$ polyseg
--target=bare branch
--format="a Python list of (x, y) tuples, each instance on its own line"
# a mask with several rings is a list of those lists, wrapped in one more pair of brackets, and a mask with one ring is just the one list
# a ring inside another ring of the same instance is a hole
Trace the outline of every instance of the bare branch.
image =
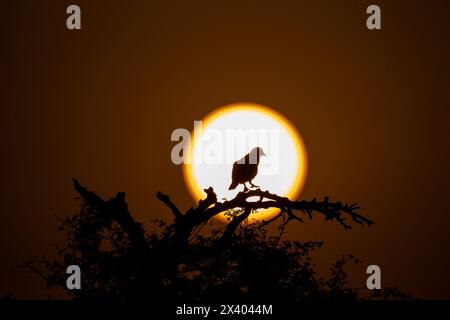
[(133, 241), (143, 254), (148, 254), (148, 247), (143, 230), (139, 223), (136, 222), (128, 210), (128, 206), (125, 200), (125, 193), (121, 192), (117, 192), (116, 196), (107, 201), (106, 201), (101, 198), (94, 192), (90, 191), (85, 187), (84, 187), (75, 179), (73, 179), (74, 188), (85, 202), (94, 209), (97, 210), (98, 214), (106, 218), (114, 220), (121, 225), (129, 237), (130, 241)]
[[(308, 215), (311, 220), (314, 212), (324, 215), (326, 221), (335, 219), (346, 229), (352, 229), (351, 225), (347, 223), (343, 215), (347, 215), (355, 222), (363, 226), (366, 225), (370, 226), (375, 222), (355, 212), (359, 207), (355, 204), (350, 205), (339, 202), (335, 203), (329, 202), (326, 196), (323, 202), (319, 202), (315, 199), (308, 201), (303, 200), (299, 201), (293, 201), (285, 197), (278, 196), (267, 191), (257, 189), (238, 193), (235, 198), (224, 202), (208, 203), (209, 205), (206, 209), (204, 205), (200, 202), (198, 207), (194, 211), (200, 211), (203, 213), (197, 217), (201, 221), (207, 220), (216, 215), (231, 209), (240, 208), (248, 208), (253, 210), (271, 208), (277, 208), (285, 212), (291, 218), (303, 222), (303, 219), (293, 213), (294, 209)], [(259, 197), (261, 201), (253, 202), (246, 201), (252, 197)], [(213, 193), (212, 188), (209, 188), (210, 193)], [(212, 195), (208, 194), (207, 200)]]
[(247, 207), (245, 207), (244, 212), (237, 216), (232, 219), (232, 220), (227, 226), (222, 236), (221, 241), (222, 242), (226, 242), (230, 239), (232, 234), (234, 233), (241, 223), (247, 219), (251, 213), (251, 209)]
[[(303, 200), (293, 201), (288, 198), (257, 189), (247, 191), (238, 193), (233, 199), (222, 202), (217, 202), (217, 196), (212, 187), (204, 190), (207, 195), (205, 199), (199, 201), (198, 206), (191, 208), (184, 214), (174, 212), (175, 205), (167, 198), (157, 196), (171, 208), (175, 216), (179, 216), (183, 218), (175, 222), (176, 229), (181, 230), (183, 234), (180, 238), (188, 240), (193, 228), (202, 224), (218, 214), (227, 212), (229, 210), (243, 209), (243, 213), (234, 218), (227, 226), (222, 236), (223, 241), (227, 239), (235, 232), (239, 225), (253, 213), (259, 209), (276, 208), (280, 209), (280, 213), (268, 220), (261, 223), (263, 227), (283, 217), (286, 223), (293, 220), (304, 222), (303, 218), (298, 214), (303, 214), (312, 219), (313, 213), (323, 215), (326, 221), (332, 221), (336, 220), (345, 230), (353, 228), (348, 220), (357, 223), (362, 226), (366, 225), (371, 226), (375, 222), (355, 212), (360, 208), (354, 203), (350, 205), (340, 202), (330, 202), (328, 197), (325, 197), (323, 201), (317, 201), (315, 198), (310, 201)], [(258, 197), (260, 201), (248, 201), (248, 198)]]
[(172, 201), (171, 201), (169, 196), (161, 193), (161, 192), (158, 191), (156, 195), (156, 197), (172, 210), (173, 215), (174, 213), (175, 218), (179, 218), (182, 214)]

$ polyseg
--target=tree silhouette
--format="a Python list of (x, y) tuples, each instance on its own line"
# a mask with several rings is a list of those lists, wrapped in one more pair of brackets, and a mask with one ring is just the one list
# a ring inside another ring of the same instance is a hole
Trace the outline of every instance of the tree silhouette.
[[(212, 302), (235, 301), (251, 301), (350, 300), (362, 298), (356, 290), (347, 288), (347, 275), (343, 268), (349, 262), (359, 262), (351, 255), (344, 256), (331, 267), (331, 276), (326, 279), (318, 276), (311, 261), (311, 253), (322, 246), (322, 242), (304, 242), (282, 240), (286, 225), (291, 221), (304, 222), (305, 218), (312, 219), (314, 215), (322, 215), (326, 220), (338, 222), (344, 229), (352, 229), (351, 223), (371, 227), (373, 221), (357, 213), (358, 205), (329, 201), (328, 197), (321, 201), (295, 201), (258, 189), (239, 193), (231, 200), (219, 202), (213, 188), (205, 189), (206, 198), (183, 213), (167, 196), (159, 192), (155, 196), (169, 208), (174, 218), (170, 224), (162, 220), (153, 220), (154, 230), (148, 231), (130, 215), (124, 192), (108, 200), (104, 200), (73, 179), (74, 188), (79, 195), (80, 211), (72, 216), (62, 220), (59, 229), (67, 234), (67, 242), (64, 247), (58, 249), (58, 255), (54, 260), (32, 257), (19, 266), (39, 275), (46, 280), (47, 287), (60, 286), (76, 299), (93, 301), (132, 301), (154, 299), (151, 301), (208, 301)], [(82, 290), (66, 290), (66, 267), (72, 264), (80, 266), (82, 273)], [(281, 212), (271, 219), (252, 224), (245, 223), (252, 213), (262, 208), (278, 208)], [(394, 287), (375, 292), (370, 297), (397, 298), (408, 298)], [(217, 225), (211, 218), (225, 211), (229, 222), (224, 226)], [(268, 234), (267, 225), (279, 222), (275, 235)], [(250, 202), (246, 200), (259, 196), (259, 201)]]

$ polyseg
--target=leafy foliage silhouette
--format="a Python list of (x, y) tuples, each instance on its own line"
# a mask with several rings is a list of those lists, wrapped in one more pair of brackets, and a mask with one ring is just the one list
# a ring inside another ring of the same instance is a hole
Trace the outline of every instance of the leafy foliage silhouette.
[[(19, 266), (44, 278), (48, 287), (59, 286), (75, 299), (93, 301), (134, 301), (138, 300), (224, 302), (324, 300), (350, 300), (380, 297), (385, 299), (410, 297), (393, 288), (376, 291), (367, 297), (360, 296), (358, 290), (347, 288), (348, 278), (344, 270), (346, 264), (360, 262), (354, 257), (347, 254), (331, 266), (331, 274), (329, 278), (318, 277), (310, 254), (322, 247), (322, 242), (300, 242), (281, 239), (290, 221), (304, 221), (299, 213), (311, 218), (316, 214), (324, 215), (325, 220), (336, 221), (346, 229), (352, 228), (345, 218), (349, 216), (354, 223), (370, 226), (374, 222), (354, 212), (358, 209), (356, 204), (331, 203), (327, 197), (324, 201), (294, 201), (258, 189), (240, 193), (230, 201), (218, 202), (212, 187), (205, 190), (207, 197), (183, 213), (173, 204), (168, 196), (158, 192), (157, 197), (170, 208), (175, 220), (170, 224), (162, 220), (153, 220), (154, 231), (146, 231), (143, 226), (135, 221), (129, 212), (124, 193), (119, 193), (112, 199), (105, 201), (73, 179), (74, 187), (79, 194), (80, 210), (72, 216), (60, 221), (58, 230), (67, 234), (67, 241), (64, 247), (58, 249), (57, 258), (51, 259), (32, 257)], [(82, 290), (66, 290), (66, 267), (72, 264), (79, 265), (82, 271)], [(252, 224), (246, 223), (246, 219), (258, 208), (279, 207), (280, 213), (272, 219)], [(227, 212), (229, 223), (224, 226), (219, 225), (210, 218), (222, 212)], [(273, 235), (268, 233), (267, 226), (279, 221), (277, 232)], [(247, 202), (248, 198), (257, 196), (261, 200), (256, 202)]]

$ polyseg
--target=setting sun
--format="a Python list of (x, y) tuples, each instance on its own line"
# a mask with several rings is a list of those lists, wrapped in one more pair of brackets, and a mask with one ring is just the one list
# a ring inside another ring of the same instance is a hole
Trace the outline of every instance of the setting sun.
[[(232, 177), (233, 163), (249, 153), (254, 147), (261, 147), (266, 156), (262, 157), (258, 167), (258, 173), (252, 182), (260, 188), (293, 199), (299, 195), (305, 181), (307, 170), (307, 162), (306, 151), (302, 140), (296, 129), (284, 116), (269, 108), (261, 105), (245, 103), (239, 103), (220, 108), (204, 117), (199, 128), (194, 129), (191, 141), (187, 149), (187, 160), (183, 167), (184, 178), (189, 191), (196, 202), (205, 197), (204, 189), (212, 186), (217, 195), (219, 201), (229, 200), (244, 189), (242, 184), (228, 191)], [(251, 215), (251, 219), (268, 219), (278, 212), (278, 209), (261, 209)], [(221, 213), (218, 218), (223, 221), (227, 218)]]

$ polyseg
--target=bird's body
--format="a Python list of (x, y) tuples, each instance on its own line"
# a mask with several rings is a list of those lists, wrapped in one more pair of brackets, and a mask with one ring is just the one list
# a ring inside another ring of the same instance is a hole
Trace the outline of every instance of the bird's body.
[(228, 190), (233, 190), (240, 184), (244, 184), (244, 190), (247, 190), (246, 182), (249, 182), (252, 187), (257, 187), (251, 182), (256, 176), (258, 172), (258, 166), (261, 156), (265, 155), (264, 151), (260, 147), (255, 148), (248, 154), (233, 164), (232, 175), (232, 182)]

